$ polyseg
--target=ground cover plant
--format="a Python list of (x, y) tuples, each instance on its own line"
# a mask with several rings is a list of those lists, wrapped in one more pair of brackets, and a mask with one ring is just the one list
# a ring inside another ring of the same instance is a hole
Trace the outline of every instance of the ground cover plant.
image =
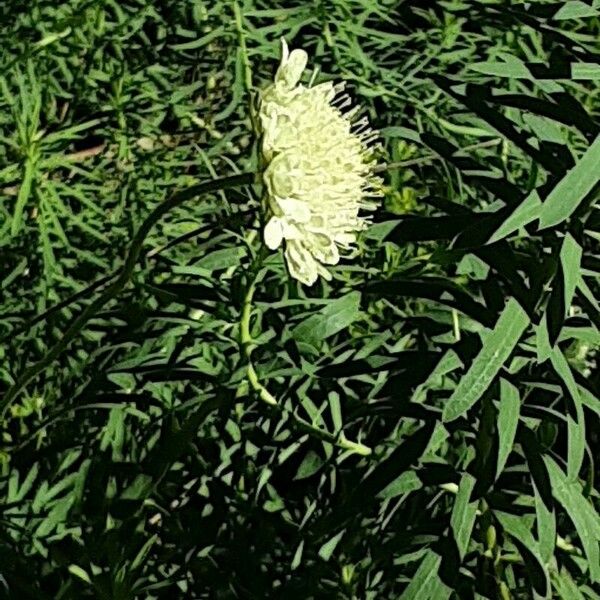
[[(600, 599), (599, 395), (600, 151), (600, 3), (594, 0), (545, 1), (463, 0), (66, 0), (3, 1), (0, 13), (0, 597), (10, 599), (309, 598), (433, 600), (456, 599)], [(333, 276), (306, 286), (290, 275), (281, 248), (270, 251), (263, 244), (265, 186), (251, 174), (264, 169), (256, 133), (259, 93), (272, 83), (281, 55), (281, 39), (309, 54), (303, 82), (341, 81), (380, 135), (374, 154), (381, 183), (379, 203), (352, 256), (326, 269)]]

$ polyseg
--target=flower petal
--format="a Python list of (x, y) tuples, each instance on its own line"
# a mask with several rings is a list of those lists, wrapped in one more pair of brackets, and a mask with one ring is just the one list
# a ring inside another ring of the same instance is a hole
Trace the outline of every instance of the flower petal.
[(313, 255), (319, 262), (330, 265), (338, 264), (339, 260), (339, 254), (337, 246), (332, 239), (325, 234), (321, 233), (319, 234), (315, 234), (309, 238), (311, 242), (310, 250)]
[(301, 242), (293, 241), (288, 241), (286, 245), (285, 257), (290, 275), (305, 285), (312, 286), (318, 278), (318, 264), (309, 252), (303, 246)]
[(306, 223), (310, 221), (311, 217), (311, 210), (307, 203), (293, 198), (277, 198), (276, 203), (289, 220), (296, 223)]
[(269, 194), (274, 197), (284, 198), (289, 196), (293, 190), (293, 179), (290, 175), (294, 167), (291, 161), (291, 157), (281, 152), (271, 162), (263, 174), (263, 179), (267, 187)]
[(281, 244), (283, 239), (283, 226), (281, 220), (277, 217), (272, 217), (266, 225), (264, 229), (264, 237), (265, 243), (269, 249), (274, 250), (278, 248)]
[(276, 84), (280, 84), (286, 89), (290, 90), (297, 85), (308, 62), (308, 56), (305, 50), (299, 49), (295, 49), (290, 54), (286, 42), (282, 38), (282, 50), (283, 54), (281, 63), (275, 77)]

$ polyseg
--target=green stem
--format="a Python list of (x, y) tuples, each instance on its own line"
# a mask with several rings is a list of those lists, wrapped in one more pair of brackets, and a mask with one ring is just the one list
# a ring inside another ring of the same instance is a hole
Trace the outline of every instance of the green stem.
[(71, 324), (57, 343), (48, 351), (44, 357), (26, 369), (9, 389), (0, 401), (0, 418), (4, 417), (7, 409), (27, 384), (36, 377), (57, 358), (64, 351), (92, 317), (124, 288), (129, 281), (132, 275), (142, 249), (145, 239), (153, 227), (167, 212), (186, 201), (195, 198), (199, 195), (229, 188), (251, 184), (257, 176), (253, 173), (246, 173), (204, 182), (195, 186), (173, 193), (168, 199), (156, 206), (143, 222), (134, 237), (123, 265), (113, 283), (106, 288), (102, 294), (88, 305), (79, 316)]
[(284, 410), (279, 404), (277, 400), (260, 381), (252, 360), (251, 355), (255, 346), (250, 331), (250, 323), (253, 299), (257, 280), (253, 279), (249, 285), (244, 299), (240, 321), (240, 345), (247, 364), (247, 377), (249, 384), (260, 399), (272, 408), (283, 414), (288, 413), (298, 429), (341, 448), (363, 456), (369, 456), (373, 450), (363, 444), (346, 439), (342, 432), (338, 435), (333, 434), (312, 424), (293, 413)]
[(260, 382), (257, 374), (252, 362), (251, 354), (254, 347), (252, 338), (250, 332), (250, 320), (252, 309), (252, 302), (255, 289), (255, 281), (252, 281), (245, 295), (240, 323), (240, 341), (247, 363), (247, 376), (251, 387), (259, 396), (261, 400), (270, 405), (277, 406), (277, 400)]
[(243, 80), (246, 93), (248, 98), (249, 113), (254, 133), (258, 133), (258, 121), (253, 93), (252, 70), (246, 42), (246, 36), (244, 28), (243, 15), (237, 1), (233, 1), (234, 18), (238, 39), (238, 47), (241, 54), (244, 73)]

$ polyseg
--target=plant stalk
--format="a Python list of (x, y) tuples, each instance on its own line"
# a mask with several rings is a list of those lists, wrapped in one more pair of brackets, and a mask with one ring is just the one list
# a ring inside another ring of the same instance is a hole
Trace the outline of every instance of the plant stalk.
[(283, 409), (276, 399), (260, 381), (252, 360), (251, 355), (254, 348), (254, 343), (250, 331), (250, 323), (253, 299), (256, 286), (256, 279), (253, 279), (247, 289), (244, 299), (240, 321), (240, 345), (247, 364), (247, 378), (250, 386), (262, 401), (272, 408), (283, 414), (289, 414), (297, 428), (317, 438), (330, 443), (345, 450), (364, 456), (371, 455), (372, 449), (361, 443), (348, 440), (342, 432), (337, 435), (316, 426), (298, 416), (294, 412)]

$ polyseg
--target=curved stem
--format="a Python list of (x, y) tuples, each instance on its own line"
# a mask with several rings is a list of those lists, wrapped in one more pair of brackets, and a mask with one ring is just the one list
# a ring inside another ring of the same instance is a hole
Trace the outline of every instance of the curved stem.
[(233, 4), (234, 20), (237, 32), (238, 42), (238, 47), (241, 54), (243, 69), (243, 78), (244, 86), (247, 97), (250, 117), (253, 129), (256, 134), (259, 130), (258, 125), (258, 118), (254, 101), (253, 93), (252, 70), (247, 48), (243, 14), (239, 6), (238, 2), (234, 0)]
[(266, 404), (277, 406), (277, 400), (260, 382), (257, 374), (252, 362), (251, 355), (253, 348), (253, 341), (250, 332), (250, 320), (252, 308), (252, 302), (255, 289), (255, 280), (253, 280), (249, 286), (244, 299), (240, 324), (240, 343), (247, 362), (247, 374), (248, 380), (252, 388)]
[(71, 324), (60, 339), (47, 353), (44, 357), (26, 369), (0, 400), (0, 418), (4, 416), (7, 409), (27, 384), (38, 375), (60, 355), (94, 315), (123, 289), (130, 279), (140, 255), (145, 239), (152, 228), (167, 212), (186, 201), (205, 193), (251, 184), (255, 179), (255, 173), (247, 173), (204, 182), (195, 186), (174, 193), (166, 200), (155, 207), (142, 223), (134, 237), (123, 265), (113, 283), (106, 288), (102, 294), (88, 305), (79, 316)]
[(277, 400), (260, 381), (252, 360), (251, 355), (254, 348), (254, 343), (250, 331), (250, 321), (252, 309), (252, 303), (256, 286), (256, 279), (253, 279), (249, 285), (244, 299), (240, 321), (240, 345), (247, 364), (247, 378), (251, 387), (261, 400), (274, 409), (281, 413), (289, 413), (297, 428), (315, 437), (344, 449), (363, 456), (368, 456), (373, 451), (368, 446), (347, 439), (342, 432), (337, 435), (331, 433), (314, 425), (291, 412), (285, 411), (279, 404)]

